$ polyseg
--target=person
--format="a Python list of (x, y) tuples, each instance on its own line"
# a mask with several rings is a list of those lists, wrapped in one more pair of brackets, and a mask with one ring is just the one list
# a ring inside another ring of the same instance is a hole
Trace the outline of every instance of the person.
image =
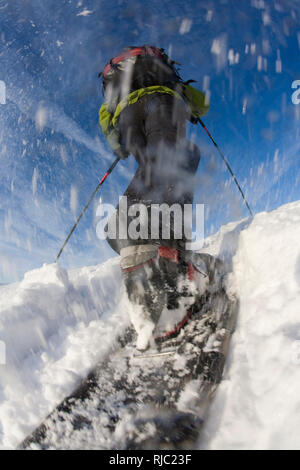
[(209, 107), (204, 94), (190, 85), (191, 81), (183, 82), (173, 60), (169, 58), (163, 49), (145, 45), (141, 47), (131, 46), (126, 48), (117, 56), (111, 59), (100, 74), (105, 101), (99, 111), (100, 125), (116, 156), (125, 160), (131, 153), (139, 165), (136, 173), (124, 194), (112, 218), (117, 224), (117, 233), (110, 233), (110, 220), (107, 226), (107, 239), (112, 248), (121, 255), (121, 268), (130, 307), (129, 315), (137, 334), (137, 349), (146, 350), (153, 342), (153, 336), (163, 312), (167, 312), (167, 317), (179, 307), (179, 300), (195, 295), (191, 288), (191, 264), (186, 259), (185, 244), (189, 238), (185, 231), (183, 211), (186, 206), (192, 204), (196, 173), (200, 159), (200, 152), (196, 145), (186, 140), (186, 120), (196, 123), (198, 118), (206, 113)]

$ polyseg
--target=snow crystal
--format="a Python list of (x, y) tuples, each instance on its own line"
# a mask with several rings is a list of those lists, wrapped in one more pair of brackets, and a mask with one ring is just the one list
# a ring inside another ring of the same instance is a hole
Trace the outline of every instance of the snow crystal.
[(265, 12), (262, 14), (263, 24), (266, 26), (270, 24), (271, 22), (271, 20), (270, 15), (266, 12)]
[(263, 9), (265, 8), (265, 4), (264, 0), (252, 0), (251, 3), (252, 6), (258, 9)]
[(277, 73), (281, 73), (282, 71), (282, 63), (280, 59), (278, 60), (276, 60), (276, 71)]
[(36, 194), (37, 184), (39, 174), (38, 173), (38, 169), (36, 168), (34, 168), (34, 170), (32, 178), (32, 194), (34, 195)]
[(93, 11), (92, 10), (84, 9), (84, 10), (77, 14), (76, 16), (87, 16), (93, 13)]
[(275, 69), (276, 69), (276, 73), (281, 73), (282, 71), (282, 63), (280, 55), (280, 51), (278, 49), (277, 52), (277, 57)]
[(279, 149), (276, 149), (274, 155), (273, 162), (274, 160), (274, 173), (277, 173), (278, 172), (279, 164)]
[(260, 71), (262, 70), (263, 60), (262, 61), (262, 56), (259, 55), (257, 58), (257, 70)]
[(230, 49), (228, 53), (228, 56), (229, 64), (232, 65), (234, 64), (234, 50), (232, 49)]
[(263, 39), (262, 44), (262, 49), (264, 54), (269, 54), (271, 51), (271, 47), (268, 39)]
[(180, 26), (179, 33), (182, 35), (188, 33), (190, 31), (192, 24), (192, 20), (188, 19), (183, 19)]
[(41, 105), (40, 105), (37, 110), (35, 117), (36, 128), (40, 131), (42, 131), (45, 126), (47, 122), (47, 110)]
[(0, 80), (0, 103), (1, 105), (5, 105), (6, 103), (6, 85), (4, 81)]
[(199, 380), (193, 380), (189, 382), (188, 382), (184, 389), (180, 395), (177, 405), (178, 410), (182, 411), (183, 412), (195, 412), (195, 404), (196, 402), (198, 406), (199, 396), (199, 392), (201, 388), (201, 381)]
[(234, 53), (234, 50), (232, 49), (230, 49), (228, 53), (228, 60), (230, 65), (233, 65), (238, 63), (239, 61), (239, 53)]
[(220, 41), (218, 39), (214, 39), (211, 47), (211, 52), (214, 54), (219, 55), (221, 52), (221, 48)]
[(211, 53), (215, 55), (216, 59), (216, 62), (218, 70), (222, 69), (226, 65), (227, 59), (227, 38), (226, 34), (222, 34), (217, 38), (214, 39), (212, 43), (211, 49)]
[(70, 191), (70, 208), (73, 214), (76, 214), (78, 205), (78, 192), (77, 188), (73, 185), (72, 184)]
[(211, 22), (213, 15), (213, 10), (208, 10), (206, 16), (206, 20), (207, 22)]

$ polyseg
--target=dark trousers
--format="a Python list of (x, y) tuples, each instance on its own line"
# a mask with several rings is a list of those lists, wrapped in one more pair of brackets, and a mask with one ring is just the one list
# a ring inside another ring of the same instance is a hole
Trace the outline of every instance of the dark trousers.
[[(197, 147), (186, 139), (186, 124), (187, 112), (184, 102), (170, 95), (157, 93), (143, 97), (136, 103), (128, 106), (121, 112), (118, 124), (121, 144), (123, 148), (132, 153), (139, 165), (138, 169), (132, 181), (124, 194), (127, 198), (128, 209), (131, 205), (143, 203), (148, 209), (148, 216), (149, 234), (148, 238), (135, 240), (128, 238), (121, 241), (117, 235), (116, 239), (107, 238), (111, 246), (116, 252), (120, 253), (121, 248), (130, 245), (149, 243), (160, 243), (175, 247), (181, 245), (180, 240), (174, 239), (173, 234), (174, 230), (171, 226), (171, 239), (167, 240), (163, 239), (160, 227), (158, 239), (153, 240), (150, 236), (151, 210), (151, 204), (167, 204), (171, 206), (175, 204), (192, 204), (194, 191), (195, 177), (200, 158), (200, 153)], [(130, 223), (130, 217), (125, 217), (123, 222), (117, 206), (115, 215), (120, 223)]]
[[(172, 261), (158, 255), (155, 259), (149, 262), (133, 271), (123, 271), (123, 278), (127, 294), (129, 299), (132, 304), (141, 305), (144, 307), (144, 317), (156, 324), (158, 321), (162, 311), (165, 306), (169, 311), (179, 307), (178, 299), (192, 295), (183, 280), (188, 278), (188, 263), (181, 259), (177, 262)], [(181, 280), (180, 287), (178, 284), (179, 277)]]

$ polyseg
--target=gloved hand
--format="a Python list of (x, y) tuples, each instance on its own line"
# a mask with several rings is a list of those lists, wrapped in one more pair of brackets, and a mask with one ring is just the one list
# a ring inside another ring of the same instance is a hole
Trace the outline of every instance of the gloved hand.
[(119, 159), (124, 160), (128, 157), (130, 153), (125, 150), (120, 146), (119, 148), (118, 146), (118, 148), (114, 150), (114, 153)]
[(197, 123), (198, 125), (199, 120), (200, 119), (196, 117), (192, 115), (191, 114), (190, 121), (191, 123), (196, 125)]

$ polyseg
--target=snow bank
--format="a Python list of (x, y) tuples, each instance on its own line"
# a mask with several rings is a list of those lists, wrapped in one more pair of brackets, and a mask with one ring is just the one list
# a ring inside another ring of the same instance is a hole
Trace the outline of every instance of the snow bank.
[(222, 253), (232, 265), (235, 285), (240, 299), (240, 307), (238, 327), (233, 337), (230, 355), (224, 380), (219, 388), (205, 431), (205, 439), (199, 447), (209, 449), (300, 449), (299, 423), (300, 389), (300, 247), (299, 239), (300, 229), (300, 201), (283, 206), (273, 212), (257, 214), (251, 224), (241, 223), (234, 228), (230, 225), (221, 229), (220, 233), (209, 241), (208, 251)]
[(15, 446), (52, 410), (53, 406), (63, 399), (70, 392), (93, 365), (110, 350), (116, 337), (126, 326), (127, 317), (123, 314), (121, 306), (123, 293), (120, 280), (119, 260), (116, 258), (102, 265), (67, 272), (55, 264), (47, 265), (26, 274), (21, 283), (0, 287), (0, 339), (6, 348), (6, 365), (0, 365), (0, 440), (2, 448), (10, 448)]
[[(199, 447), (207, 449), (245, 449), (300, 448), (299, 420), (298, 409), (300, 405), (300, 323), (299, 315), (300, 295), (300, 201), (282, 207), (270, 213), (260, 213), (251, 221), (243, 221), (226, 225), (214, 236), (207, 240), (203, 251), (223, 257), (231, 274), (229, 278), (229, 287), (237, 291), (240, 299), (240, 309), (237, 330), (233, 337), (224, 378), (217, 392)], [(0, 340), (6, 344), (6, 365), (0, 365), (0, 442), (2, 448), (13, 448), (26, 436), (79, 381), (99, 359), (105, 357), (119, 332), (126, 327), (128, 320), (127, 309), (121, 284), (118, 258), (99, 266), (84, 268), (67, 272), (55, 265), (46, 265), (41, 268), (27, 273), (21, 283), (0, 287)]]

